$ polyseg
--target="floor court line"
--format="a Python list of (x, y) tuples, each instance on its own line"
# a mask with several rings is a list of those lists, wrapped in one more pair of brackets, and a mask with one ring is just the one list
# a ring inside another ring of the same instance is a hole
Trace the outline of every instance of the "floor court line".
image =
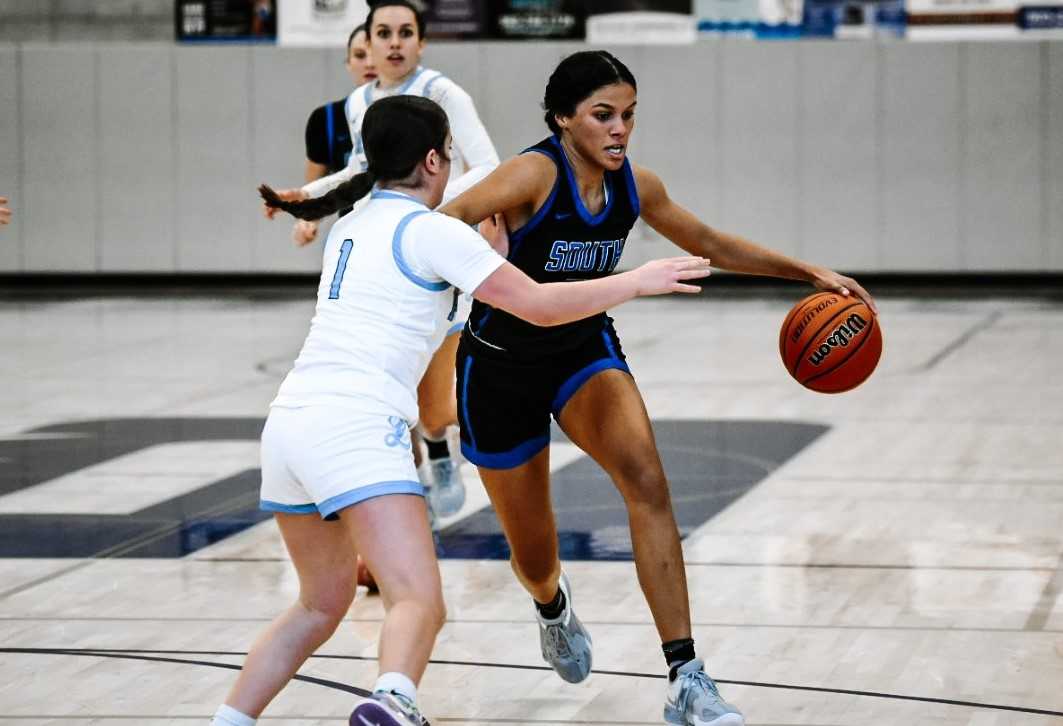
[[(715, 678), (719, 684), (853, 696), (964, 707), (1039, 715), (1063, 717), (1063, 712), (1037, 708), (869, 691)], [(227, 663), (161, 657), (153, 654), (165, 654), (231, 656), (246, 656), (247, 652), (231, 651), (146, 650), (136, 649), (61, 649), (39, 648), (0, 648), (0, 653), (35, 655), (60, 655), (107, 658), (193, 665), (238, 670), (240, 666)], [(551, 671), (551, 667), (515, 664), (431, 659), (429, 664), (532, 671)], [(368, 691), (334, 681), (296, 674), (293, 679), (368, 697)], [(606, 670), (593, 670), (594, 674), (643, 679), (664, 680), (666, 675)], [(310, 659), (345, 660), (375, 662), (377, 658), (366, 656), (315, 654)]]
[[(780, 569), (812, 569), (914, 571), (959, 571), (982, 572), (1043, 572), (1048, 573), (1057, 572), (1057, 568), (1049, 567), (992, 566), (960, 565), (930, 565), (926, 566), (905, 564), (897, 565), (839, 563), (765, 563), (751, 562), (747, 563), (723, 561), (719, 562), (697, 562), (685, 561), (685, 567), (714, 567)], [(290, 562), (287, 558), (274, 557), (272, 558), (191, 558), (188, 562), (205, 563), (271, 563)]]
[[(695, 622), (690, 625), (695, 628), (706, 628), (804, 630), (930, 632), (971, 633), (1007, 633), (1020, 634), (1063, 633), (1063, 628), (1044, 628), (1037, 630), (1027, 628), (959, 627), (948, 625), (938, 626), (870, 625), (775, 623), (705, 622)], [(165, 617), (17, 617), (0, 617), (0, 622), (61, 622), (68, 623), (91, 622), (149, 622), (172, 623), (270, 623), (275, 618), (259, 617), (253, 618)], [(446, 624), (457, 625), (474, 624), (519, 625), (531, 623), (526, 619), (449, 619)], [(586, 625), (613, 627), (653, 627), (652, 623), (580, 619)], [(383, 618), (346, 618), (343, 623), (381, 623)]]

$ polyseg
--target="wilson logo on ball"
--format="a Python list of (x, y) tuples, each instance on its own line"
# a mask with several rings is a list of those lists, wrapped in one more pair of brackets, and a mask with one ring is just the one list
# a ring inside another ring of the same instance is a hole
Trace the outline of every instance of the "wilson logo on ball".
[(875, 369), (882, 351), (882, 334), (878, 319), (868, 306), (856, 296), (819, 292), (806, 297), (791, 308), (783, 323), (779, 337), (780, 354), (788, 372), (798, 383), (811, 390), (826, 393), (838, 393), (850, 390), (865, 381)]
[(818, 366), (830, 355), (832, 348), (845, 347), (864, 330), (869, 322), (854, 312), (846, 321), (835, 329), (824, 341), (820, 346), (809, 355), (808, 360), (813, 366)]

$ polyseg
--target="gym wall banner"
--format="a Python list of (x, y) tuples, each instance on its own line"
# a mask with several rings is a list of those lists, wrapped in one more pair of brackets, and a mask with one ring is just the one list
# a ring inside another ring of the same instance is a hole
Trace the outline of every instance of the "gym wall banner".
[(1005, 39), (1020, 37), (1022, 32), (1019, 26), (1019, 0), (906, 0), (907, 22), (907, 38), (915, 40)]
[(607, 0), (599, 2), (587, 2), (586, 38), (589, 43), (600, 45), (623, 44), (689, 44), (697, 41), (697, 27), (692, 0), (654, 0), (648, 1), (626, 0)]
[(365, 0), (278, 0), (278, 27), (277, 38), (278, 44), (285, 46), (320, 47), (344, 47), (352, 30), (364, 22), (368, 13), (368, 5)]
[(793, 38), (801, 36), (805, 9), (808, 0), (696, 0), (695, 9), (698, 31), (702, 33), (732, 35), (762, 38)]
[(179, 42), (275, 42), (277, 34), (277, 10), (274, 0), (175, 0), (175, 36)]

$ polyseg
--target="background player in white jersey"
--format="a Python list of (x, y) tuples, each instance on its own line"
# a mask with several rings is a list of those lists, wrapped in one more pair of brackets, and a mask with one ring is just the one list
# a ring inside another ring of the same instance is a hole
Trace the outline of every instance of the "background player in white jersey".
[[(348, 97), (345, 110), (353, 146), (347, 168), (295, 189), (277, 191), (282, 200), (295, 200), (319, 197), (367, 168), (360, 130), (366, 109), (377, 99), (401, 94), (428, 97), (445, 109), (452, 129), (455, 157), (444, 199), (449, 200), (484, 177), (499, 164), (499, 157), (468, 93), (440, 72), (420, 66), (424, 46), (425, 20), (419, 9), (405, 0), (385, 0), (374, 5), (366, 19), (370, 59), (378, 78), (359, 87)], [(468, 316), (469, 300), (461, 298), (452, 318), (448, 336), (434, 357), (420, 385), (421, 425), (429, 459), (430, 503), (435, 513), (442, 517), (458, 511), (464, 502), (464, 487), (446, 442), (446, 428), (457, 423), (454, 364), (460, 330)], [(293, 236), (298, 240), (312, 240), (317, 228), (300, 226), (315, 223), (297, 221)]]
[[(363, 121), (368, 170), (346, 185), (347, 204), (359, 200), (378, 184), (367, 205), (337, 222), (326, 241), (316, 312), (301, 353), (274, 400), (262, 437), (262, 508), (273, 512), (300, 580), (300, 598), (257, 639), (232, 690), (214, 717), (214, 726), (249, 726), (342, 620), (354, 597), (354, 557), (360, 553), (376, 574), (387, 611), (379, 642), (379, 675), (372, 698), (356, 706), (351, 722), (393, 726), (427, 725), (416, 706), (416, 690), (445, 617), (440, 578), (420, 485), (413, 468), (408, 428), (417, 416), (416, 384), (446, 329), (452, 284), (473, 292), (476, 298), (540, 325), (559, 325), (594, 314), (639, 295), (699, 291), (683, 281), (708, 276), (708, 261), (694, 256), (655, 261), (631, 272), (589, 282), (538, 284), (509, 263), (466, 224), (430, 210), (440, 203), (450, 168), (448, 117), (436, 103), (420, 97), (398, 96), (374, 104)], [(263, 194), (273, 206), (289, 207), (264, 186)], [(340, 526), (322, 521), (338, 517)]]

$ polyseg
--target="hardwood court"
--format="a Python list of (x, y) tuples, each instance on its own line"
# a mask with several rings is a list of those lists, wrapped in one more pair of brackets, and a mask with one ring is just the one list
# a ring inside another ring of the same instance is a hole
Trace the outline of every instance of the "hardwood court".
[[(832, 397), (802, 390), (783, 370), (776, 348), (778, 327), (790, 304), (808, 291), (796, 288), (790, 299), (645, 300), (617, 311), (618, 328), (656, 427), (685, 539), (696, 639), (710, 671), (752, 724), (866, 725), (871, 724), (1057, 724), (1063, 722), (1063, 441), (1063, 301), (880, 299), (886, 352), (872, 380), (852, 393)], [(257, 512), (257, 435), (268, 404), (305, 334), (313, 301), (299, 297), (251, 299), (237, 295), (172, 299), (108, 298), (0, 304), (0, 623), (0, 724), (204, 724), (221, 701), (253, 636), (295, 596), (296, 580), (271, 522)], [(470, 501), (440, 536), (449, 616), (421, 689), (424, 710), (434, 724), (659, 724), (664, 688), (659, 644), (634, 576), (623, 512), (607, 481), (573, 446), (558, 440), (553, 455), (559, 523), (578, 612), (594, 636), (596, 672), (581, 686), (566, 685), (541, 663), (532, 607), (512, 575), (474, 469), (464, 466)], [(375, 640), (382, 611), (379, 598), (359, 596), (345, 624), (263, 716), (302, 726), (342, 722), (374, 675)]]

